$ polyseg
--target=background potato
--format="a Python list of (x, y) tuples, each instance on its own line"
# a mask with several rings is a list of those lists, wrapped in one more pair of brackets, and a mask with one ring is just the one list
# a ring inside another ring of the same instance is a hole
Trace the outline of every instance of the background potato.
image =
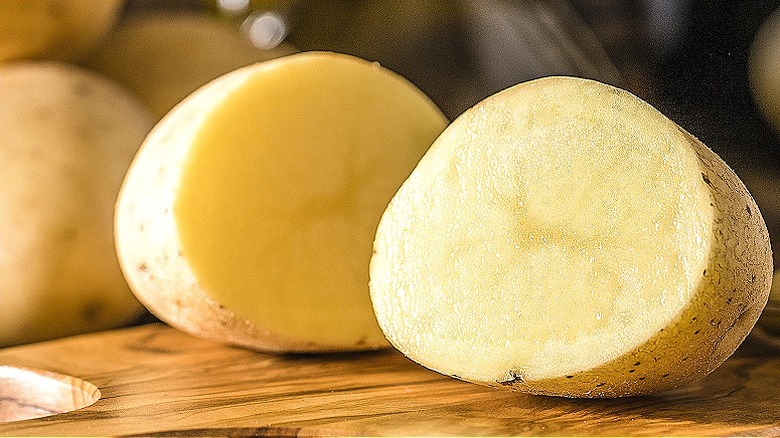
[(19, 63), (0, 67), (0, 202), (0, 295), (3, 306), (0, 322), (0, 345), (11, 345), (118, 326), (139, 315), (142, 309), (129, 290), (120, 272), (113, 243), (113, 206), (122, 180), (131, 160), (154, 121), (148, 110), (122, 88), (92, 73), (67, 65), (52, 63)]
[(84, 0), (1, 0), (0, 5), (0, 62), (21, 59), (40, 59), (73, 60), (83, 57), (107, 34), (117, 20), (124, 0), (102, 0), (98, 1)]
[(780, 134), (780, 8), (766, 19), (757, 33), (751, 47), (749, 62), (750, 80), (754, 98), (766, 118), (775, 129), (776, 133)]
[(185, 97), (199, 87), (221, 75), (237, 68), (294, 52), (290, 46), (284, 45), (271, 50), (262, 50), (255, 47), (235, 27), (207, 15), (193, 12), (174, 11), (166, 13), (147, 12), (127, 17), (105, 43), (86, 61), (86, 65), (125, 85), (139, 96), (159, 118)]

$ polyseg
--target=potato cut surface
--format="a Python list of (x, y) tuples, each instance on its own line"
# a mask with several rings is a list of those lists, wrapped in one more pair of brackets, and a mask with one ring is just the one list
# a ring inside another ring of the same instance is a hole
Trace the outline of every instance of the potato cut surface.
[[(714, 273), (713, 260), (726, 250), (718, 239), (721, 211), (709, 179), (719, 178), (705, 167), (688, 134), (633, 95), (595, 82), (570, 78), (548, 78), (513, 87), (484, 101), (458, 118), (439, 138), (389, 205), (377, 232), (371, 268), (371, 294), (379, 321), (390, 342), (411, 358), (436, 371), (470, 381), (556, 395), (619, 395), (647, 391), (656, 371), (613, 369), (613, 364), (641, 350), (660, 333), (674, 328), (682, 316), (702, 295), (715, 294), (706, 278)], [(765, 304), (767, 288), (763, 284), (745, 298), (752, 306)], [(685, 349), (697, 350), (683, 334), (670, 349), (675, 357)], [(755, 227), (761, 254), (768, 255), (765, 228), (762, 221)], [(750, 205), (755, 216), (759, 213), (743, 186), (739, 206)], [(758, 257), (762, 282), (767, 278), (765, 260)], [(578, 373), (602, 368), (601, 372), (576, 380)]]
[[(171, 144), (178, 144), (177, 175), (171, 178), (173, 196), (159, 205), (170, 205), (172, 217), (160, 219), (176, 237), (176, 266), (193, 279), (194, 286), (175, 285), (175, 289), (198, 290), (197, 300), (166, 295), (161, 284), (147, 287), (145, 273), (139, 270), (140, 260), (128, 265), (127, 271), (142, 278), (135, 289), (159, 316), (189, 331), (243, 345), (268, 350), (295, 351), (342, 350), (376, 348), (387, 344), (374, 318), (368, 291), (368, 269), (374, 233), (382, 212), (396, 190), (448, 122), (434, 104), (410, 83), (375, 64), (343, 55), (323, 53), (306, 53), (247, 67), (209, 85), (161, 122), (160, 137), (152, 136), (143, 149), (158, 155)], [(143, 150), (135, 164), (137, 175), (131, 172), (118, 213), (118, 227), (128, 219), (128, 239), (146, 219), (129, 211), (143, 208), (133, 200), (134, 181), (146, 166), (160, 166), (159, 159), (146, 158)], [(163, 133), (165, 126), (177, 126), (189, 132), (185, 145)], [(208, 101), (206, 111), (195, 124), (186, 114)], [(215, 322), (229, 317), (238, 321), (235, 329), (214, 328)], [(215, 304), (209, 310), (192, 310), (203, 298)], [(144, 265), (148, 270), (163, 269), (154, 262)], [(143, 255), (139, 252), (125, 258), (129, 260)]]

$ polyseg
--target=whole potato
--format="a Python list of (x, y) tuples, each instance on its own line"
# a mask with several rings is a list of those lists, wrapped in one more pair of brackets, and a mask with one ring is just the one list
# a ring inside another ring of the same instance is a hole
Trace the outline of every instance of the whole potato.
[(120, 271), (113, 244), (113, 205), (124, 175), (136, 151), (154, 122), (148, 110), (124, 89), (90, 72), (61, 64), (32, 62), (8, 65), (0, 68), (0, 222), (0, 296), (4, 305), (0, 322), (0, 347), (118, 326), (139, 315), (142, 309), (129, 290)]
[(238, 29), (205, 14), (182, 12), (166, 14), (150, 12), (130, 16), (120, 24), (115, 33), (86, 61), (86, 65), (128, 87), (160, 118), (187, 96), (201, 86), (214, 79), (237, 68), (292, 53), (293, 49), (285, 45), (269, 50), (258, 49), (242, 36)]
[(107, 35), (119, 16), (124, 2), (120, 0), (103, 0), (96, 2), (88, 0), (1, 0), (0, 5), (0, 62), (23, 59), (41, 59), (74, 60), (84, 57), (103, 38)]
[(768, 122), (769, 122), (779, 135), (780, 133), (780, 8), (766, 19), (757, 33), (751, 46), (749, 62), (750, 81), (754, 99)]

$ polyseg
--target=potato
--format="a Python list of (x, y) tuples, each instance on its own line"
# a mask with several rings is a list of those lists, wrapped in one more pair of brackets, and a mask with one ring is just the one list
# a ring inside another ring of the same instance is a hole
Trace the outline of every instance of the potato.
[(392, 199), (378, 226), (370, 268), (370, 292), (379, 325), (393, 345), (414, 361), (443, 374), (479, 384), (537, 394), (576, 397), (608, 397), (638, 395), (672, 388), (708, 374), (731, 354), (753, 326), (768, 298), (772, 270), (771, 254), (766, 227), (755, 202), (729, 167), (694, 137), (629, 92), (589, 80), (566, 77), (551, 77), (520, 84), (491, 96), (460, 116), (444, 131)]
[(345, 55), (310, 52), (245, 67), (213, 81), (184, 100), (160, 122), (145, 141), (126, 178), (117, 205), (115, 225), (118, 251), (125, 275), (139, 299), (161, 319), (186, 332), (227, 343), (265, 351), (305, 352), (373, 349), (388, 346), (373, 316), (367, 285), (373, 235), (380, 216), (391, 196), (448, 122), (436, 106), (412, 84), (378, 65)]
[(754, 98), (758, 106), (772, 126), (780, 133), (780, 8), (766, 19), (754, 38), (750, 51), (749, 65), (750, 81)]
[(240, 33), (238, 28), (205, 15), (185, 12), (163, 14), (151, 12), (132, 16), (126, 19), (95, 54), (86, 61), (86, 65), (124, 84), (138, 95), (154, 112), (159, 118), (196, 89), (217, 77), (240, 67), (292, 53), (293, 49), (286, 44), (271, 50), (261, 50), (252, 46)]
[(0, 291), (3, 307), (0, 323), (0, 345), (5, 346), (116, 327), (128, 322), (142, 313), (143, 308), (130, 291), (121, 273), (113, 243), (113, 206), (125, 173), (142, 140), (154, 123), (147, 109), (124, 89), (94, 74), (75, 67), (49, 62), (14, 63), (0, 68), (0, 226)]
[(77, 60), (86, 55), (113, 27), (124, 3), (122, 0), (102, 0), (97, 2), (90, 0), (1, 0), (0, 5), (0, 62), (23, 59)]

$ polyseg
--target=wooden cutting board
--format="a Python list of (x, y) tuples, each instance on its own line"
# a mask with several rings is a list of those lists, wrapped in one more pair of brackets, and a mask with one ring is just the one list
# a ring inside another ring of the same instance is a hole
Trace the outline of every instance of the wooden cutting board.
[[(656, 435), (780, 435), (780, 356), (758, 348), (743, 347), (712, 375), (697, 383), (661, 395), (613, 400), (577, 400), (516, 394), (457, 381), (419, 367), (393, 351), (357, 354), (321, 355), (269, 355), (228, 347), (190, 336), (158, 323), (137, 327), (0, 350), (0, 365), (41, 369), (87, 381), (67, 380), (84, 389), (73, 397), (77, 403), (85, 391), (100, 398), (93, 404), (75, 411), (20, 421), (0, 422), (0, 435), (209, 436), (307, 435)], [(0, 398), (0, 411), (18, 402), (4, 393)], [(0, 393), (13, 387), (0, 381)], [(45, 404), (43, 396), (26, 404)]]

